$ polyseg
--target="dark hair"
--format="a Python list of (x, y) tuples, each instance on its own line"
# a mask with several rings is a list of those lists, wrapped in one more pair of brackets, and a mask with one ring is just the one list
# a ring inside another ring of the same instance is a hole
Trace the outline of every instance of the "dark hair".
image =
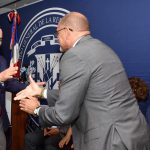
[(140, 101), (141, 100), (146, 100), (148, 98), (149, 94), (149, 88), (147, 83), (142, 79), (138, 77), (130, 77), (129, 80), (129, 82), (131, 86), (133, 92), (136, 98), (136, 99)]

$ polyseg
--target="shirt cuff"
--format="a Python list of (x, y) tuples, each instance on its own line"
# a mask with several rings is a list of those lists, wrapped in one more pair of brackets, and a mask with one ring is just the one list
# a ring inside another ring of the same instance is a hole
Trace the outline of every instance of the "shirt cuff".
[(51, 126), (51, 128), (59, 128), (56, 126)]
[(47, 99), (47, 89), (44, 89), (42, 93), (42, 97), (46, 99)]
[(38, 107), (34, 110), (34, 114), (38, 116), (39, 116), (39, 111), (41, 107), (40, 105), (39, 107)]

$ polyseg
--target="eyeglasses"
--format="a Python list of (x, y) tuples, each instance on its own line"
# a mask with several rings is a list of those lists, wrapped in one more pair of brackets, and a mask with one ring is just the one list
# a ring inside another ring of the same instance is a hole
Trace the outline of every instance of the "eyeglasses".
[(73, 29), (65, 27), (61, 29), (56, 31), (54, 34), (55, 37), (57, 38), (59, 34), (59, 32), (65, 29), (67, 29), (71, 31), (73, 31)]

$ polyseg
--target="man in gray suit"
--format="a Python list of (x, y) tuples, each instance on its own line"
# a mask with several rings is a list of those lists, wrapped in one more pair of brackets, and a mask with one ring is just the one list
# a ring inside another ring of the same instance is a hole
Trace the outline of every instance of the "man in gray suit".
[[(120, 60), (113, 50), (102, 42), (90, 36), (89, 24), (87, 18), (82, 14), (75, 12), (71, 12), (63, 17), (59, 23), (57, 29), (57, 34), (61, 48), (64, 54), (60, 62), (60, 92), (52, 90), (47, 92), (38, 87), (36, 83), (30, 77), (31, 83), (24, 91), (19, 93), (15, 99), (21, 99), (20, 104), (20, 109), (26, 112), (39, 115), (40, 122), (41, 126), (45, 127), (55, 125), (59, 125), (72, 124), (73, 132), (73, 142), (75, 150), (150, 150), (150, 140), (148, 127), (144, 117), (139, 109), (137, 102), (130, 87), (127, 76)], [(37, 96), (42, 94), (49, 102), (49, 106), (40, 106), (38, 102), (34, 96)], [(55, 103), (54, 107), (51, 103)]]

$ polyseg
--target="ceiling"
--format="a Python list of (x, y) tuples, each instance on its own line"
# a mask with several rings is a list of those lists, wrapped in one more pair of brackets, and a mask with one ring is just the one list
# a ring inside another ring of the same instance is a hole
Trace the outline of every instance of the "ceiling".
[(16, 2), (18, 0), (0, 0), (0, 8), (12, 3)]
[(26, 6), (27, 5), (33, 3), (35, 3), (43, 0), (0, 0), (0, 14), (1, 14), (11, 11), (11, 10)]

